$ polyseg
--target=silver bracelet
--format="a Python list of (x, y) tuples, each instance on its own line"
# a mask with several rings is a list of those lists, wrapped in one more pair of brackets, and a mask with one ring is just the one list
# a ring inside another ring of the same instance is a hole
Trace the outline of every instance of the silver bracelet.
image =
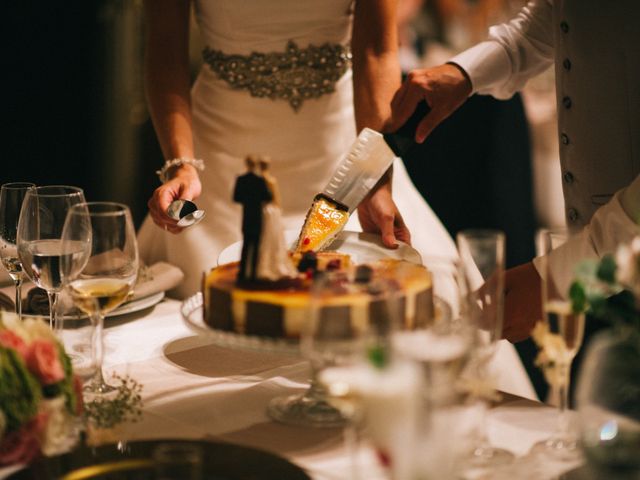
[(203, 171), (205, 167), (203, 160), (199, 159), (192, 158), (186, 157), (181, 157), (168, 160), (164, 163), (161, 169), (155, 172), (158, 176), (162, 184), (168, 180), (167, 175), (168, 170), (174, 167), (185, 164), (191, 165), (199, 171)]

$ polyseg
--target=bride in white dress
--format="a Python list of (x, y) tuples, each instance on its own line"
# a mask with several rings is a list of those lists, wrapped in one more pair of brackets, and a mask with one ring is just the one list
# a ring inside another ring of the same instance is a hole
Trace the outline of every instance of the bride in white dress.
[[(314, 196), (322, 190), (334, 169), (364, 126), (381, 131), (390, 116), (390, 100), (400, 85), (394, 0), (194, 0), (196, 17), (205, 46), (204, 63), (191, 89), (188, 65), (189, 0), (145, 0), (147, 38), (145, 79), (148, 101), (157, 136), (166, 159), (188, 159), (167, 171), (167, 180), (155, 192), (149, 203), (150, 213), (139, 233), (140, 257), (149, 264), (162, 259), (182, 268), (186, 280), (172, 294), (183, 297), (198, 291), (203, 272), (215, 266), (219, 251), (240, 239), (241, 209), (231, 201), (235, 177), (243, 171), (245, 155), (252, 153), (272, 157), (272, 173), (280, 185), (282, 216), (285, 228), (299, 230)], [(395, 162), (392, 182), (388, 180), (363, 202), (346, 229), (361, 229), (381, 233), (385, 245), (392, 246), (396, 239), (410, 242), (424, 256), (455, 256), (454, 242), (412, 184), (400, 161)], [(165, 212), (170, 202), (177, 198), (193, 199), (208, 214), (200, 224), (181, 232)], [(203, 159), (206, 168), (199, 173), (189, 159)]]

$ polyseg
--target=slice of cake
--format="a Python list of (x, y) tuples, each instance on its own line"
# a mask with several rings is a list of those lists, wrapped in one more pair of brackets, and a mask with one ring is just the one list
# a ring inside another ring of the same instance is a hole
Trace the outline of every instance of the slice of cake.
[(295, 252), (319, 251), (328, 245), (345, 226), (349, 218), (349, 213), (347, 208), (335, 202), (320, 193), (315, 198), (308, 212), (296, 245)]

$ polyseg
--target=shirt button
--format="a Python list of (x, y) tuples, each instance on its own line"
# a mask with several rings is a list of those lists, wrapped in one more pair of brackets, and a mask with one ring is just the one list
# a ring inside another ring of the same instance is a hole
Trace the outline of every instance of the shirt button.
[(568, 71), (570, 70), (572, 65), (570, 59), (566, 58), (565, 57), (562, 64), (564, 69)]
[(562, 133), (561, 136), (561, 143), (564, 145), (568, 145), (570, 142), (568, 135), (567, 135), (564, 133)]
[(573, 174), (569, 171), (566, 171), (563, 175), (563, 179), (565, 183), (569, 184), (573, 183), (574, 179), (574, 178)]
[(560, 24), (560, 28), (563, 33), (568, 33), (569, 29), (569, 26), (567, 22), (566, 21), (562, 21)]
[(572, 105), (572, 101), (570, 97), (568, 96), (564, 96), (562, 100), (562, 103), (565, 109), (570, 109)]
[(570, 208), (567, 212), (567, 216), (570, 221), (573, 222), (577, 221), (579, 217), (579, 214), (577, 210), (573, 208)]

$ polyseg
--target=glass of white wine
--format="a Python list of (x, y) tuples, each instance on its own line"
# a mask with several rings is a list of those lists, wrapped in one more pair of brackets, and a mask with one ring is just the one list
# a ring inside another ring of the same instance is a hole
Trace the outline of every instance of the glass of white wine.
[(58, 293), (63, 289), (60, 267), (63, 258), (77, 256), (82, 252), (83, 245), (76, 243), (69, 243), (63, 247), (62, 242), (62, 232), (68, 210), (74, 205), (85, 202), (83, 190), (77, 187), (53, 185), (31, 188), (26, 194), (22, 206), (18, 223), (17, 237), (18, 257), (25, 272), (35, 285), (47, 291), (50, 310), (50, 327), (58, 331), (61, 327), (61, 320), (57, 314)]
[(23, 279), (23, 271), (22, 264), (18, 256), (17, 245), (17, 236), (18, 222), (21, 208), (24, 198), (29, 190), (35, 187), (36, 184), (25, 182), (4, 183), (0, 189), (0, 259), (14, 282), (15, 288), (15, 311), (21, 321), (22, 316), (21, 299), (21, 290)]
[(95, 372), (85, 388), (86, 393), (103, 394), (115, 390), (105, 382), (102, 370), (104, 352), (103, 337), (104, 315), (113, 310), (125, 301), (132, 292), (137, 276), (139, 260), (135, 231), (129, 209), (126, 205), (110, 202), (90, 202), (76, 205), (69, 210), (62, 235), (63, 246), (80, 244), (85, 245), (82, 255), (64, 257), (62, 264), (62, 273), (64, 284), (76, 307), (90, 316), (93, 331), (91, 348), (92, 354), (92, 365)]
[(550, 385), (558, 403), (559, 413), (556, 431), (550, 438), (535, 445), (531, 452), (548, 454), (559, 460), (572, 460), (579, 456), (576, 434), (570, 429), (570, 418), (568, 410), (571, 364), (583, 341), (585, 322), (585, 312), (574, 312), (568, 296), (569, 284), (574, 274), (574, 265), (566, 264), (571, 255), (565, 255), (562, 250), (571, 247), (565, 244), (570, 237), (570, 232), (564, 228), (540, 230), (537, 239), (537, 247), (542, 277), (542, 302), (544, 315), (541, 323), (534, 332), (534, 338), (541, 349), (542, 367), (547, 381)]

